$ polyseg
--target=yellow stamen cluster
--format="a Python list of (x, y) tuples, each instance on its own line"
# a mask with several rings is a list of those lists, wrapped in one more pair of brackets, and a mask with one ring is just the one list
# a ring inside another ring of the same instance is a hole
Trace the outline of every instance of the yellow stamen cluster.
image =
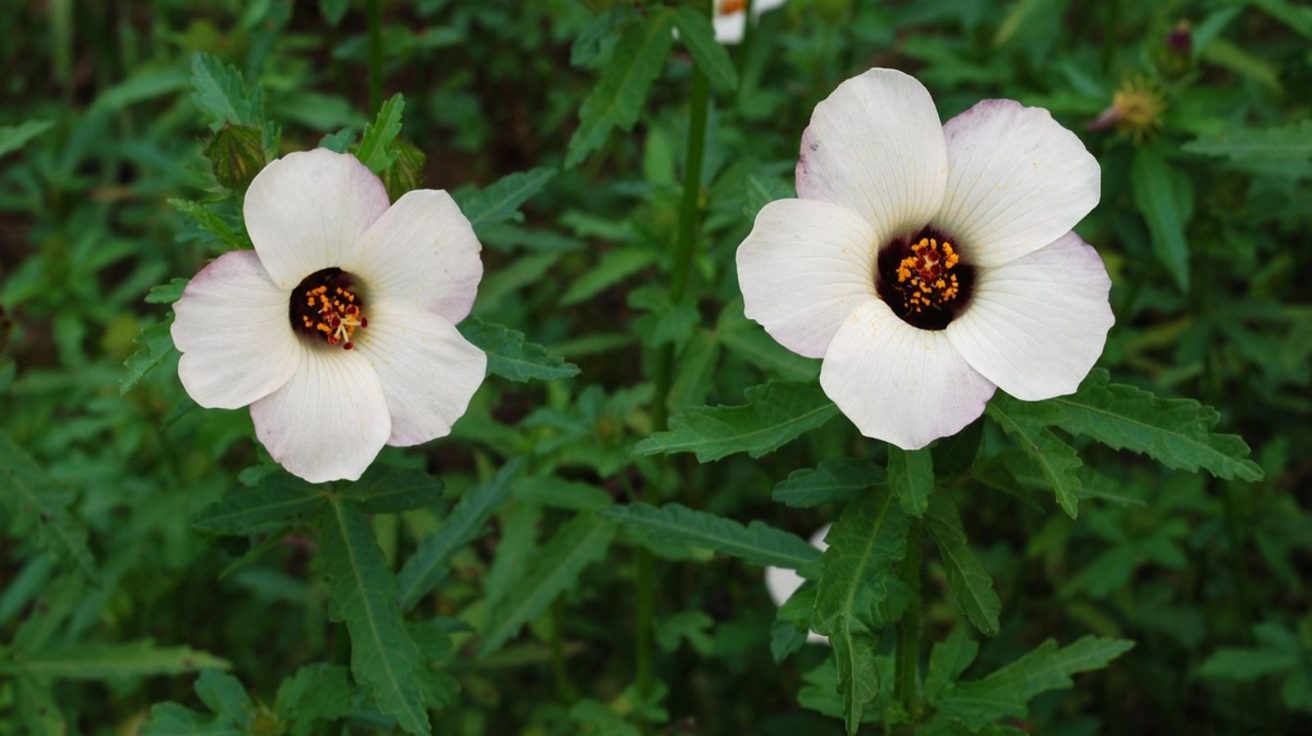
[(342, 344), (343, 348), (349, 350), (355, 346), (351, 340), (356, 329), (367, 327), (368, 321), (363, 315), (354, 293), (340, 286), (333, 286), (330, 294), (328, 285), (321, 284), (305, 292), (305, 300), (306, 312), (301, 312), (301, 320), (306, 331), (319, 333), (328, 344), (334, 346)]
[(1118, 131), (1129, 134), (1138, 142), (1162, 126), (1161, 116), (1166, 106), (1165, 101), (1160, 93), (1152, 83), (1142, 78), (1126, 79), (1121, 87), (1114, 94), (1112, 108), (1116, 115), (1115, 124)]
[(955, 299), (960, 294), (960, 285), (957, 274), (950, 272), (960, 263), (960, 257), (949, 242), (945, 240), (941, 242), (934, 238), (924, 237), (911, 247), (912, 255), (903, 258), (898, 265), (896, 273), (903, 297), (905, 309), (909, 312), (921, 313), (927, 308), (938, 308)]

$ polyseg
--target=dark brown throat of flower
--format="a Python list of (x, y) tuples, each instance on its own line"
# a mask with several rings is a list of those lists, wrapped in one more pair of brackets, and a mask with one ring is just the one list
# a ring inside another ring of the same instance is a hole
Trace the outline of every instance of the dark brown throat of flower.
[(961, 261), (960, 255), (946, 234), (927, 227), (915, 234), (894, 239), (880, 249), (877, 260), (876, 293), (905, 322), (920, 329), (941, 331), (963, 310), (970, 300), (975, 278), (975, 268)]
[(365, 328), (369, 325), (363, 311), (364, 307), (355, 277), (339, 268), (334, 267), (318, 271), (306, 277), (292, 292), (289, 305), (289, 316), (293, 329), (311, 339), (321, 340), (330, 346), (340, 346), (348, 351), (354, 347), (352, 339), (357, 329)]

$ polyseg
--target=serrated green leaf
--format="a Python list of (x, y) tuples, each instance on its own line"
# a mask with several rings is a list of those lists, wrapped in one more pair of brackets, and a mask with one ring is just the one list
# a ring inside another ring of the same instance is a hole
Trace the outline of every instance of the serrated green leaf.
[(759, 521), (752, 521), (747, 527), (734, 520), (687, 508), (679, 504), (668, 504), (659, 508), (641, 502), (625, 506), (616, 506), (601, 511), (603, 516), (628, 526), (641, 530), (656, 547), (668, 542), (677, 546), (686, 545), (713, 550), (739, 558), (752, 564), (800, 570), (820, 559), (820, 552), (796, 535), (771, 527)]
[(193, 525), (198, 530), (221, 535), (247, 535), (267, 530), (274, 525), (286, 524), (319, 511), (327, 498), (320, 488), (285, 473), (277, 472), (264, 479), (253, 488), (238, 488), (229, 492), (222, 500), (208, 506), (200, 512)]
[(568, 145), (565, 167), (573, 168), (591, 152), (603, 144), (611, 130), (617, 127), (624, 131), (631, 130), (642, 110), (651, 84), (659, 75), (672, 44), (673, 19), (669, 13), (655, 12), (643, 21), (627, 27), (616, 46), (612, 57), (597, 85), (581, 105), (578, 125)]
[(167, 318), (144, 328), (135, 340), (140, 347), (125, 361), (126, 375), (120, 384), (120, 396), (124, 395), (130, 390), (148, 373), (163, 362), (175, 350), (170, 332), (174, 316), (170, 314)]
[(1028, 702), (1037, 695), (1052, 690), (1065, 689), (1072, 686), (1071, 676), (1078, 673), (1103, 668), (1113, 659), (1134, 647), (1133, 641), (1087, 636), (1061, 649), (1050, 639), (1029, 653), (980, 680), (959, 683), (949, 687), (938, 703), (939, 713), (962, 721), (970, 729), (977, 730), (991, 722), (1005, 717), (1026, 718)]
[(517, 218), (521, 206), (545, 187), (558, 173), (554, 167), (539, 167), (526, 171), (509, 174), (490, 185), (479, 190), (461, 191), (455, 197), (461, 211), (470, 222), (476, 233), (480, 233), (492, 226)]
[(157, 704), (151, 708), (149, 718), (141, 727), (141, 736), (248, 736), (247, 730), (233, 723), (227, 718), (199, 714), (176, 703), (169, 702)]
[(933, 460), (930, 450), (924, 449), (912, 452), (905, 451), (890, 445), (888, 449), (888, 466), (887, 470), (889, 486), (904, 512), (919, 519), (928, 507), (930, 497), (935, 487)]
[(397, 601), (397, 584), (380, 550), (369, 522), (354, 505), (339, 498), (332, 498), (324, 513), (322, 540), (324, 567), (330, 584), (333, 617), (347, 624), (351, 643), (351, 669), (356, 681), (361, 684), (381, 711), (395, 719), (400, 728), (411, 734), (430, 734), (431, 730), (423, 699), (417, 685), (417, 674), (422, 666), (418, 650), (405, 625)]
[(468, 318), (459, 325), (459, 330), (464, 337), (487, 354), (489, 372), (512, 381), (521, 382), (532, 380), (552, 381), (577, 375), (581, 372), (577, 366), (549, 353), (545, 347), (526, 341), (524, 334), (503, 326), (485, 322), (476, 318)]
[(602, 489), (592, 484), (552, 477), (536, 477), (525, 479), (517, 485), (514, 492), (515, 499), (527, 503), (575, 511), (595, 511), (612, 505), (613, 501), (610, 495)]
[(966, 626), (956, 627), (946, 640), (936, 643), (932, 649), (925, 681), (924, 697), (927, 702), (934, 703), (947, 686), (956, 681), (974, 661), (979, 649), (979, 644), (970, 638)]
[(674, 25), (678, 30), (680, 39), (687, 47), (691, 53), (698, 70), (705, 74), (711, 84), (722, 91), (731, 91), (736, 89), (738, 83), (737, 74), (731, 58), (723, 45), (716, 40), (715, 31), (708, 16), (703, 9), (687, 5), (683, 5), (666, 10), (672, 15)]
[(180, 299), (185, 288), (189, 282), (188, 278), (178, 277), (171, 279), (168, 283), (151, 287), (144, 301), (148, 303), (173, 303)]
[(359, 481), (345, 486), (343, 496), (356, 504), (367, 513), (392, 513), (433, 506), (441, 497), (443, 486), (442, 481), (421, 470), (402, 469), (376, 465), (367, 471)]
[(887, 482), (885, 471), (869, 461), (850, 458), (836, 458), (823, 462), (816, 468), (793, 471), (786, 479), (775, 486), (772, 492), (773, 500), (794, 508), (809, 508), (826, 503), (847, 501), (855, 498), (866, 490)]
[(893, 494), (886, 490), (877, 490), (860, 496), (845, 508), (826, 537), (827, 548), (823, 555), (814, 618), (817, 632), (829, 636), (837, 668), (837, 685), (843, 701), (843, 712), (848, 734), (856, 734), (867, 706), (878, 693), (880, 685), (875, 650), (878, 639), (875, 604), (887, 595), (885, 584), (895, 562), (903, 558), (911, 519), (900, 508)]
[(204, 52), (193, 55), (191, 67), (192, 100), (199, 110), (209, 118), (211, 128), (216, 130), (227, 123), (262, 127), (264, 114), (262, 90), (258, 84), (248, 86), (237, 69)]
[(231, 250), (250, 249), (254, 247), (245, 235), (235, 230), (209, 207), (203, 204), (186, 200), (173, 198), (166, 200), (170, 205), (190, 218), (201, 231), (213, 237), (224, 251)]
[(185, 646), (158, 647), (150, 638), (133, 642), (109, 644), (94, 643), (63, 645), (24, 654), (21, 660), (12, 661), (0, 660), (0, 673), (29, 675), (34, 677), (67, 680), (107, 680), (177, 674), (211, 668), (225, 669), (230, 666), (227, 661), (203, 651), (195, 650)]
[(602, 291), (655, 262), (656, 255), (652, 250), (636, 248), (622, 248), (611, 250), (602, 255), (598, 262), (572, 283), (561, 299), (561, 305), (566, 306), (586, 301)]
[(194, 686), (194, 690), (202, 702), (213, 712), (236, 723), (244, 725), (248, 723), (254, 704), (245, 688), (237, 678), (215, 669), (207, 669), (202, 671)]
[(994, 590), (991, 576), (969, 545), (956, 504), (947, 493), (938, 493), (929, 499), (925, 520), (926, 526), (937, 546), (946, 571), (951, 595), (957, 607), (976, 628), (986, 635), (995, 636), (1000, 632), (999, 620), (1001, 601)]
[(1161, 151), (1153, 147), (1144, 147), (1137, 150), (1131, 169), (1131, 181), (1135, 203), (1148, 224), (1153, 250), (1181, 291), (1188, 292), (1190, 281), (1190, 247), (1185, 235), (1185, 227), (1192, 214), (1192, 189), (1183, 173), (1173, 169)]
[(1213, 432), (1220, 419), (1220, 412), (1193, 399), (1159, 397), (1133, 386), (1111, 383), (1107, 371), (1095, 369), (1075, 393), (1036, 404), (1016, 404), (1037, 421), (1054, 425), (1073, 434), (1086, 436), (1115, 449), (1124, 449), (1147, 455), (1170, 468), (1191, 471), (1205, 470), (1218, 478), (1257, 481), (1263, 478), (1263, 469), (1247, 457), (1251, 450), (1240, 436)]
[(772, 381), (746, 390), (747, 404), (735, 406), (698, 407), (681, 411), (670, 419), (671, 430), (651, 435), (637, 444), (634, 452), (643, 455), (695, 452), (700, 462), (707, 462), (745, 451), (753, 458), (759, 458), (809, 430), (822, 426), (838, 413), (838, 409), (825, 395), (817, 384)]
[(54, 125), (54, 121), (44, 120), (38, 121), (34, 120), (11, 126), (0, 126), (0, 157), (21, 148), (28, 142), (50, 129)]
[(1078, 501), (1083, 483), (1077, 471), (1083, 464), (1073, 448), (1040, 423), (1026, 420), (1026, 404), (1004, 395), (997, 395), (987, 407), (987, 414), (1016, 440), (1024, 454), (1036, 464), (1047, 484), (1053, 491), (1060, 506), (1072, 518), (1078, 518)]
[(438, 532), (425, 538), (403, 567), (399, 575), (399, 599), (402, 610), (409, 610), (425, 595), (432, 590), (445, 578), (451, 555), (481, 533), (484, 524), (493, 512), (510, 497), (512, 487), (524, 462), (516, 459), (503, 466), (493, 478), (461, 500), (452, 510)]
[(1228, 129), (1204, 135), (1181, 146), (1184, 151), (1204, 155), (1225, 157), (1238, 161), (1257, 159), (1304, 160), (1312, 158), (1312, 121), (1306, 120), (1297, 123), (1277, 127)]
[(351, 690), (348, 680), (348, 672), (344, 667), (322, 663), (313, 663), (301, 667), (290, 677), (284, 680), (278, 690), (273, 709), (282, 721), (292, 724), (288, 736), (309, 736), (323, 731), (318, 725), (325, 721), (332, 721), (342, 718), (351, 712)]
[(614, 531), (610, 523), (592, 514), (580, 514), (562, 526), (542, 548), (524, 572), (520, 584), (514, 586), (496, 608), (489, 612), (489, 625), (484, 632), (480, 655), (484, 657), (498, 649), (519, 631), (523, 625), (537, 617), (555, 598), (575, 584), (579, 576), (587, 566), (604, 557)]
[(405, 102), (402, 94), (397, 93), (382, 104), (374, 121), (366, 125), (360, 142), (353, 153), (358, 160), (376, 174), (380, 174), (390, 166), (399, 155), (398, 151), (393, 150), (392, 143), (400, 133)]
[(64, 563), (69, 563), (89, 580), (96, 580), (98, 576), (95, 562), (87, 545), (88, 530), (67, 511), (68, 500), (54, 493), (54, 484), (46, 471), (0, 427), (0, 503), (11, 520), (8, 532), (31, 539), (42, 549)]

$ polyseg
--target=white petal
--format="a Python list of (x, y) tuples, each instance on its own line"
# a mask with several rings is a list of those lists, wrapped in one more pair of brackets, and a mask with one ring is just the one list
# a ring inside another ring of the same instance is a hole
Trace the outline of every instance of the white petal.
[(253, 180), (245, 196), (244, 215), (247, 230), (262, 262), (276, 283), (288, 289), (295, 287), (305, 277), (321, 269), (340, 266), (358, 247), (359, 236), (388, 208), (389, 198), (381, 181), (353, 156), (321, 149), (291, 153), (269, 164)]
[(310, 482), (358, 479), (387, 441), (391, 428), (387, 406), (380, 382), (367, 358), (356, 351), (317, 346), (308, 351), (300, 368), (286, 385), (272, 394), (252, 404), (251, 413), (257, 436), (275, 460), (290, 472)]
[(943, 206), (934, 223), (953, 238), (966, 260), (976, 265), (1000, 265), (1045, 246), (1073, 228), (1100, 200), (1100, 167), (1077, 136), (1053, 120), (1047, 109), (1024, 107), (1012, 100), (984, 100), (944, 124), (949, 166), (947, 191)]
[(745, 32), (746, 14), (741, 11), (729, 14), (717, 15), (713, 20), (716, 41), (722, 44), (737, 44), (741, 42)]
[(921, 228), (937, 213), (943, 200), (948, 168), (943, 131), (932, 97), (916, 79), (892, 69), (873, 69), (846, 81), (815, 108), (808, 128), (803, 133), (800, 157), (796, 169), (796, 186), (799, 197), (836, 203), (860, 213), (884, 233), (892, 235)]
[(906, 450), (919, 449), (935, 439), (954, 434), (981, 415), (996, 387), (973, 369), (952, 346), (943, 331), (920, 330), (903, 322), (881, 301), (872, 298), (857, 308), (841, 326), (825, 355), (820, 378), (823, 390), (865, 436), (886, 441)]
[(954, 346), (976, 370), (1011, 395), (1024, 400), (1039, 400), (1074, 392), (1099, 357), (1114, 319), (1109, 303), (1110, 280), (1098, 253), (1072, 232), (1050, 245), (1000, 267), (980, 269), (970, 306), (944, 330)]
[(432, 312), (407, 309), (385, 302), (368, 308), (369, 326), (357, 332), (357, 350), (369, 359), (380, 380), (392, 422), (388, 445), (412, 446), (449, 434), (453, 423), (464, 413), (472, 396), (485, 378), (486, 355), (466, 340), (449, 321)]
[(289, 294), (272, 282), (254, 251), (233, 251), (220, 256), (191, 279), (174, 308), (175, 320), (170, 330), (175, 345), (183, 354), (178, 365), (179, 378), (188, 393), (201, 407), (235, 409), (262, 398), (284, 385), (298, 368), (304, 350), (289, 323)]
[[(804, 581), (794, 570), (770, 566), (765, 569), (765, 580), (768, 592), (777, 607), (783, 605), (802, 585)], [(828, 546), (825, 540), (832, 524), (826, 524), (814, 533), (809, 540), (810, 544), (823, 552)], [(827, 643), (827, 637), (809, 631), (807, 639), (810, 643)]]
[(736, 255), (739, 283), (744, 296), (746, 316), (760, 323), (778, 342), (795, 352), (808, 357), (822, 357), (839, 326), (858, 304), (875, 295), (874, 281), (875, 261), (880, 235), (865, 219), (849, 209), (822, 201), (789, 199), (770, 202), (758, 213), (753, 230), (739, 247)]
[(481, 246), (469, 222), (446, 191), (417, 190), (406, 193), (363, 234), (359, 251), (343, 262), (343, 268), (358, 276), (366, 289), (368, 299), (408, 304), (435, 312), (454, 324), (465, 318), (472, 307), (483, 270), (480, 254)]

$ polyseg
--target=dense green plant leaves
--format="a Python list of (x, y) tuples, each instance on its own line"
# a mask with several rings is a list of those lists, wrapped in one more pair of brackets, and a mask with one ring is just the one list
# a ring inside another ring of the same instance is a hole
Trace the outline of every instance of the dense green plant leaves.
[(946, 640), (936, 643), (931, 651), (928, 668), (925, 679), (924, 696), (927, 702), (936, 702), (944, 689), (959, 678), (974, 661), (979, 649), (978, 643), (971, 639), (965, 626), (956, 627)]
[(127, 370), (119, 388), (120, 395), (124, 395), (134, 387), (145, 375), (158, 366), (170, 355), (176, 353), (170, 332), (173, 321), (171, 313), (167, 318), (143, 328), (136, 341), (140, 346), (128, 359), (124, 364)]
[(1083, 435), (1116, 449), (1125, 449), (1147, 455), (1171, 468), (1192, 471), (1204, 470), (1220, 478), (1256, 481), (1264, 477), (1261, 467), (1247, 457), (1250, 449), (1240, 436), (1212, 432), (1221, 417), (1216, 410), (1191, 399), (1158, 397), (1137, 387), (1112, 383), (1106, 370), (1094, 369), (1076, 393), (1036, 404), (1011, 402), (1012, 410), (1036, 421), (1057, 426), (1073, 434)]
[(56, 491), (55, 485), (46, 472), (5, 430), (0, 429), (0, 504), (9, 518), (14, 532), (25, 535), (61, 562), (68, 564), (90, 579), (96, 579), (98, 575), (95, 562), (87, 545), (87, 529), (70, 515), (67, 507), (69, 500)]
[(677, 548), (686, 545), (713, 550), (736, 557), (753, 564), (801, 570), (819, 559), (820, 552), (800, 538), (755, 520), (745, 527), (736, 521), (705, 512), (693, 510), (679, 504), (670, 504), (657, 508), (640, 502), (626, 506), (614, 506), (600, 512), (606, 517), (642, 531), (651, 542), (650, 546), (657, 550), (667, 541)]
[(0, 156), (22, 148), (27, 142), (47, 131), (54, 125), (54, 121), (44, 120), (32, 120), (17, 125), (7, 126), (0, 126)]
[(374, 121), (365, 127), (360, 141), (353, 154), (367, 167), (376, 174), (380, 174), (394, 163), (400, 154), (393, 144), (400, 132), (405, 104), (404, 96), (398, 92), (382, 104)]
[(611, 130), (617, 127), (624, 131), (630, 131), (638, 119), (652, 83), (659, 75), (672, 44), (673, 19), (668, 12), (654, 12), (643, 21), (628, 26), (618, 41), (611, 59), (597, 85), (582, 104), (579, 113), (579, 125), (570, 140), (565, 162), (566, 167), (576, 166), (591, 152), (603, 144)]
[(1131, 171), (1131, 181), (1135, 201), (1149, 228), (1154, 251), (1181, 291), (1188, 291), (1190, 283), (1190, 245), (1186, 238), (1185, 227), (1192, 214), (1192, 189), (1186, 176), (1171, 166), (1160, 149), (1153, 147), (1143, 147), (1136, 152)]
[(795, 508), (808, 508), (831, 502), (841, 502), (851, 500), (869, 489), (886, 482), (885, 471), (869, 461), (850, 458), (835, 458), (824, 462), (815, 468), (795, 471), (773, 488), (772, 498), (776, 501)]
[(173, 303), (180, 299), (185, 288), (189, 282), (187, 278), (178, 277), (170, 280), (167, 284), (163, 284), (152, 287), (144, 300), (147, 303), (158, 304), (162, 303), (167, 304)]
[(489, 617), (490, 626), (484, 631), (480, 654), (484, 656), (497, 650), (527, 622), (535, 618), (558, 596), (573, 585), (586, 567), (604, 556), (614, 531), (609, 522), (594, 515), (585, 513), (577, 516), (558, 530), (542, 548), (530, 565), (526, 568), (519, 584), (513, 587)]
[(526, 341), (525, 336), (519, 332), (506, 327), (485, 322), (476, 318), (468, 318), (458, 326), (462, 334), (472, 343), (488, 354), (488, 371), (511, 381), (522, 382), (533, 380), (549, 381), (575, 376), (580, 372), (578, 367), (550, 354), (545, 347)]
[(557, 175), (557, 169), (550, 167), (540, 167), (526, 171), (509, 174), (483, 189), (458, 192), (455, 197), (463, 214), (468, 218), (476, 233), (481, 233), (490, 227), (504, 222), (517, 220), (520, 216), (520, 207), (545, 187)]
[(947, 493), (938, 493), (929, 499), (925, 516), (925, 525), (938, 548), (946, 571), (952, 599), (973, 625), (988, 636), (998, 635), (1000, 629), (999, 617), (1002, 603), (994, 590), (991, 577), (969, 545), (955, 501)]
[(343, 496), (357, 504), (366, 513), (384, 513), (405, 511), (434, 505), (441, 496), (443, 485), (442, 481), (425, 472), (375, 465), (358, 481), (345, 486)]
[(396, 581), (388, 567), (367, 520), (351, 503), (335, 498), (330, 500), (323, 516), (322, 541), (325, 571), (330, 584), (334, 617), (346, 624), (351, 639), (351, 669), (356, 679), (366, 690), (382, 712), (394, 718), (401, 729), (412, 734), (430, 734), (431, 730), (423, 699), (416, 680), (421, 665), (419, 652), (402, 619), (398, 601)]
[(903, 511), (916, 518), (922, 517), (928, 507), (930, 495), (935, 487), (933, 458), (928, 448), (912, 452), (904, 451), (890, 445), (888, 451), (888, 466), (887, 470), (889, 487), (897, 499)]
[(100, 643), (87, 643), (60, 645), (24, 653), (17, 659), (0, 658), (0, 673), (29, 675), (34, 677), (67, 680), (108, 680), (184, 673), (209, 668), (226, 668), (230, 665), (219, 657), (184, 646), (160, 647), (149, 639), (118, 644)]
[(1036, 696), (1047, 691), (1072, 687), (1071, 675), (1104, 667), (1111, 661), (1132, 648), (1135, 643), (1125, 640), (1087, 636), (1061, 649), (1054, 641), (1048, 640), (1031, 652), (981, 679), (948, 686), (937, 703), (940, 715), (959, 720), (972, 730), (977, 730), (992, 722), (1006, 717), (1023, 718), (1027, 715), (1027, 703)]
[(1222, 156), (1238, 161), (1246, 161), (1252, 159), (1268, 159), (1295, 160), (1312, 158), (1312, 122), (1304, 120), (1300, 123), (1270, 128), (1244, 128), (1220, 131), (1199, 137), (1182, 145), (1183, 150), (1193, 153), (1212, 156)]
[(522, 461), (515, 460), (504, 465), (493, 478), (464, 498), (453, 508), (438, 532), (425, 538), (403, 567), (399, 575), (399, 599), (403, 610), (409, 610), (425, 595), (436, 587), (447, 574), (449, 562), (455, 551), (479, 535), (486, 521), (497, 508), (508, 499), (522, 467)]
[(691, 53), (699, 71), (703, 73), (714, 87), (727, 92), (737, 88), (738, 79), (732, 60), (722, 44), (717, 41), (710, 19), (702, 9), (688, 5), (682, 5), (669, 10), (680, 37)]
[(874, 619), (875, 604), (887, 595), (885, 584), (895, 562), (903, 558), (911, 519), (901, 510), (894, 495), (885, 489), (862, 495), (846, 507), (825, 538), (829, 548), (823, 554), (814, 620), (817, 632), (829, 636), (837, 669), (837, 686), (843, 701), (843, 715), (849, 734), (856, 734), (866, 707), (879, 691), (880, 683), (875, 656), (875, 648), (882, 623)]
[(209, 54), (197, 53), (192, 58), (191, 69), (192, 101), (209, 120), (211, 128), (216, 130), (226, 124), (247, 125), (261, 127), (264, 121), (263, 90), (258, 84), (248, 85), (236, 68)]
[(319, 511), (326, 497), (322, 489), (285, 473), (277, 472), (264, 479), (254, 488), (238, 488), (229, 492), (224, 499), (205, 508), (195, 520), (194, 525), (197, 529), (215, 534), (246, 535), (268, 530), (275, 525), (284, 524), (310, 516)]
[(348, 672), (344, 667), (322, 663), (314, 663), (300, 667), (292, 676), (282, 682), (277, 692), (274, 709), (283, 723), (290, 723), (289, 736), (310, 736), (318, 732), (317, 728), (323, 721), (335, 721), (350, 713), (352, 692), (348, 680)]
[(745, 390), (746, 405), (691, 408), (678, 413), (670, 419), (671, 430), (654, 434), (637, 444), (634, 451), (644, 455), (694, 452), (700, 462), (708, 462), (744, 451), (754, 458), (759, 458), (809, 430), (821, 426), (837, 414), (838, 410), (815, 383), (772, 382)]
[(235, 230), (207, 205), (182, 199), (168, 199), (168, 204), (189, 217), (201, 231), (214, 238), (221, 250), (249, 249), (253, 247), (246, 235)]
[(593, 297), (603, 290), (652, 264), (656, 259), (656, 253), (647, 249), (631, 248), (622, 248), (606, 252), (596, 264), (569, 287), (561, 298), (561, 305), (577, 304)]
[(1082, 485), (1080, 477), (1076, 471), (1083, 465), (1079, 457), (1073, 448), (1040, 423), (1025, 419), (1026, 404), (1001, 394), (992, 400), (987, 409), (988, 415), (1016, 440), (1024, 454), (1030, 458), (1039, 469), (1047, 485), (1052, 489), (1061, 508), (1072, 518), (1078, 517), (1078, 502)]
[(1269, 623), (1257, 624), (1253, 629), (1256, 646), (1246, 647), (1222, 647), (1206, 659), (1198, 671), (1202, 676), (1219, 680), (1249, 681), (1275, 674), (1293, 672), (1311, 668), (1306, 663), (1307, 647), (1302, 644), (1298, 637), (1278, 624)]
[(610, 506), (613, 502), (611, 496), (602, 489), (590, 484), (553, 477), (526, 478), (515, 486), (514, 496), (518, 501), (574, 511), (595, 511)]

